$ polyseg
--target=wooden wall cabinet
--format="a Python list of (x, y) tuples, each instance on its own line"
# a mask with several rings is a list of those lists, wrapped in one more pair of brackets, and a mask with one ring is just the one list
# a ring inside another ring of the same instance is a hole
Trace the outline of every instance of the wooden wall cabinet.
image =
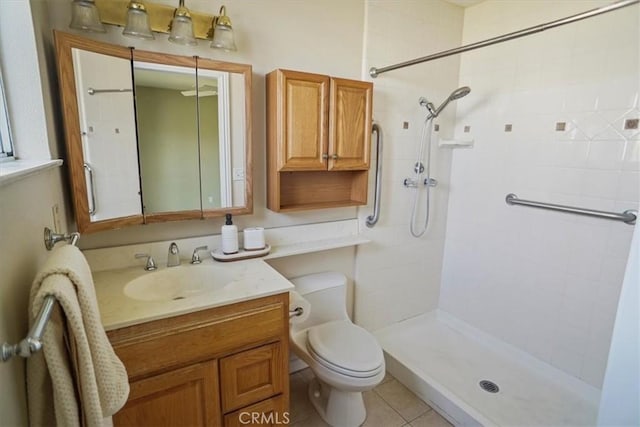
[[(277, 421), (289, 420), (288, 346), (288, 293), (277, 295), (132, 326), (108, 332), (109, 338), (116, 352), (127, 368), (131, 390), (127, 403), (113, 418), (114, 426), (174, 426), (179, 425), (204, 426), (269, 425)], [(261, 413), (248, 423), (250, 417), (247, 413)]]
[(366, 203), (371, 138), (373, 85), (369, 82), (344, 79), (309, 73), (278, 69), (267, 75), (267, 123), (268, 191), (267, 208), (278, 212), (361, 205)]

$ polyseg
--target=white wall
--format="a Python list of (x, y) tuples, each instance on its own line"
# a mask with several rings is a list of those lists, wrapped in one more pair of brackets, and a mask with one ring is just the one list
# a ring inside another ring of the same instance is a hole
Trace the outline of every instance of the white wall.
[[(457, 128), (469, 125), (476, 144), (472, 150), (459, 150), (454, 153), (440, 307), (468, 322), (597, 387), (601, 387), (618, 300), (633, 229), (627, 224), (520, 207), (508, 207), (503, 200), (507, 193), (515, 193), (521, 198), (618, 212), (637, 207), (640, 195), (638, 131), (622, 130), (624, 118), (638, 118), (638, 90), (639, 14), (636, 6), (522, 39), (463, 54), (459, 82), (472, 87), (471, 95), (458, 104)], [(584, 11), (610, 2), (602, 1), (562, 1), (549, 8), (546, 1), (487, 1), (465, 10), (464, 44)], [(565, 132), (555, 131), (556, 122), (566, 122)], [(504, 132), (504, 124), (512, 124), (513, 132)]]
[[(59, 167), (0, 186), (0, 251), (2, 258), (0, 289), (0, 341), (14, 344), (20, 341), (28, 332), (27, 311), (27, 302), (32, 279), (48, 255), (42, 240), (43, 226), (53, 227), (51, 208), (55, 203), (59, 206), (63, 226), (66, 218), (63, 193), (63, 172)], [(51, 152), (57, 153), (55, 125), (45, 120), (53, 114), (48, 103), (49, 97), (47, 92), (49, 85), (47, 70), (39, 69), (36, 45), (40, 43), (41, 23), (38, 19), (42, 11), (38, 7), (31, 9), (29, 2), (16, 0), (12, 1), (0, 1), (0, 54), (8, 97), (8, 104), (16, 152), (22, 158), (32, 160), (45, 160), (51, 158)], [(0, 383), (4, 386), (0, 403), (0, 416), (2, 425), (19, 426), (27, 425), (25, 378), (25, 363), (20, 357), (0, 364)], [(34, 35), (32, 19), (37, 21)], [(20, 32), (20, 37), (15, 37), (16, 31)]]
[[(274, 0), (266, 2), (262, 0), (225, 0), (226, 11), (232, 20), (238, 52), (226, 52), (209, 48), (209, 43), (201, 41), (197, 47), (180, 46), (167, 42), (167, 34), (156, 34), (155, 41), (142, 41), (121, 36), (121, 28), (109, 26), (107, 34), (83, 34), (83, 36), (107, 42), (149, 50), (190, 56), (196, 55), (217, 60), (252, 64), (253, 68), (252, 119), (254, 172), (254, 214), (233, 219), (240, 229), (250, 226), (274, 227), (355, 218), (356, 208), (329, 209), (289, 214), (276, 214), (266, 209), (266, 185), (265, 74), (276, 68), (284, 68), (358, 79), (361, 71), (364, 16), (364, 0), (300, 1)], [(183, 237), (218, 234), (224, 219), (209, 219), (201, 221), (191, 221), (145, 225), (83, 236), (80, 243), (83, 248), (111, 246), (136, 242), (157, 241)], [(53, 28), (68, 32), (75, 32), (67, 27), (70, 20), (70, 2), (66, 0), (47, 0), (50, 21)], [(190, 0), (187, 5), (191, 9), (216, 15), (220, 5), (206, 0)], [(158, 2), (176, 6), (175, 0), (162, 0)]]
[[(51, 209), (54, 204), (58, 204), (64, 217), (64, 203), (62, 191), (62, 170), (57, 168), (36, 175), (27, 177), (0, 188), (0, 251), (3, 255), (2, 266), (2, 279), (0, 283), (0, 341), (15, 344), (27, 335), (28, 327), (27, 312), (29, 291), (35, 274), (48, 256), (42, 238), (44, 226), (53, 227)], [(0, 413), (2, 417), (2, 425), (13, 426), (27, 425), (25, 377), (25, 366), (24, 359), (17, 357), (5, 363), (0, 362), (0, 381), (3, 385), (3, 397), (0, 401)], [(24, 197), (25, 193), (32, 197)]]
[[(413, 191), (402, 187), (403, 178), (412, 176), (421, 128), (427, 111), (417, 103), (421, 95), (438, 104), (457, 86), (459, 58), (454, 57), (382, 74), (374, 80), (374, 121), (381, 125), (384, 138), (382, 188), (382, 206), (379, 223), (372, 229), (364, 227), (364, 218), (373, 211), (373, 186), (375, 161), (372, 165), (370, 180), (370, 204), (358, 212), (363, 234), (374, 242), (357, 249), (355, 320), (371, 331), (435, 308), (438, 300), (446, 220), (451, 152), (434, 148), (432, 152), (432, 176), (441, 182), (432, 194), (431, 224), (424, 236), (418, 239), (412, 237), (409, 228)], [(389, 1), (367, 1), (363, 75), (368, 77), (367, 71), (371, 66), (380, 67), (422, 56), (459, 45), (461, 40), (463, 9), (440, 0), (413, 2)], [(454, 108), (449, 108), (438, 121), (444, 133), (453, 133), (452, 122)], [(405, 121), (409, 123), (409, 129), (402, 129)]]

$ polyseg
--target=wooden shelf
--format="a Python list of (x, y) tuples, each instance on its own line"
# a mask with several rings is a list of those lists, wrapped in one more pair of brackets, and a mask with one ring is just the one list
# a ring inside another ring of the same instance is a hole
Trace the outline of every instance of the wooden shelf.
[(278, 172), (277, 177), (280, 189), (278, 206), (273, 206), (279, 211), (291, 211), (317, 209), (364, 205), (367, 200), (367, 193), (368, 171), (301, 171), (299, 172)]
[(309, 210), (324, 209), (340, 207), (351, 207), (360, 206), (364, 204), (358, 201), (348, 200), (337, 200), (335, 201), (300, 204), (284, 205), (280, 206), (279, 212), (291, 212)]

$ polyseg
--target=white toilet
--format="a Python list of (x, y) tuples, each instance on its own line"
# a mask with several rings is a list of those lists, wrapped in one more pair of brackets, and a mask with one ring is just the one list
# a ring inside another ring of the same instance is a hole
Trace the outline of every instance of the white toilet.
[(310, 303), (311, 308), (308, 318), (300, 323), (292, 322), (290, 329), (291, 346), (296, 355), (309, 365), (316, 377), (309, 386), (309, 398), (325, 422), (336, 427), (353, 427), (361, 425), (366, 420), (366, 411), (361, 392), (372, 389), (381, 382), (385, 374), (385, 364), (382, 349), (374, 337), (364, 329), (353, 324), (348, 317), (346, 307), (346, 278), (342, 273), (326, 272), (290, 279), (299, 294)]

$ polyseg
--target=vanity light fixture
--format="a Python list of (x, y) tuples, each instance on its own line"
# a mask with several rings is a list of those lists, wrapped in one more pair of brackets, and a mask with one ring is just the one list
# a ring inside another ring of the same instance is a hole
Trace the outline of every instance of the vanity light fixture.
[(70, 24), (70, 28), (92, 32), (99, 32), (104, 33), (106, 30), (100, 19), (99, 11), (93, 0), (73, 0), (72, 5), (72, 19)]
[(194, 34), (194, 29), (190, 11), (184, 6), (184, 0), (179, 0), (179, 6), (176, 10), (170, 26), (171, 32), (168, 39), (169, 41), (177, 44), (193, 46), (197, 44)]
[(146, 39), (155, 39), (150, 27), (148, 14), (145, 6), (142, 1), (131, 0), (127, 7), (127, 16), (126, 25), (122, 33), (125, 36)]
[[(230, 18), (226, 14), (226, 9), (224, 5), (219, 9), (219, 15), (207, 14), (188, 9), (184, 0), (180, 0), (177, 8), (168, 5), (139, 0), (73, 0), (74, 13), (71, 28), (89, 31), (105, 31), (103, 24), (114, 25), (124, 27), (123, 35), (147, 39), (154, 39), (154, 32), (170, 34), (169, 38), (170, 42), (186, 45), (195, 45), (198, 39), (211, 41), (210, 47), (231, 51), (237, 50)], [(89, 14), (88, 9), (95, 11), (89, 13), (96, 17), (92, 26), (77, 24), (75, 8), (84, 7), (83, 11), (85, 15)]]
[(226, 14), (225, 6), (224, 5), (220, 7), (219, 16), (213, 17), (212, 28), (212, 40), (211, 47), (225, 50), (226, 51), (236, 51), (237, 49), (235, 44), (231, 21)]

